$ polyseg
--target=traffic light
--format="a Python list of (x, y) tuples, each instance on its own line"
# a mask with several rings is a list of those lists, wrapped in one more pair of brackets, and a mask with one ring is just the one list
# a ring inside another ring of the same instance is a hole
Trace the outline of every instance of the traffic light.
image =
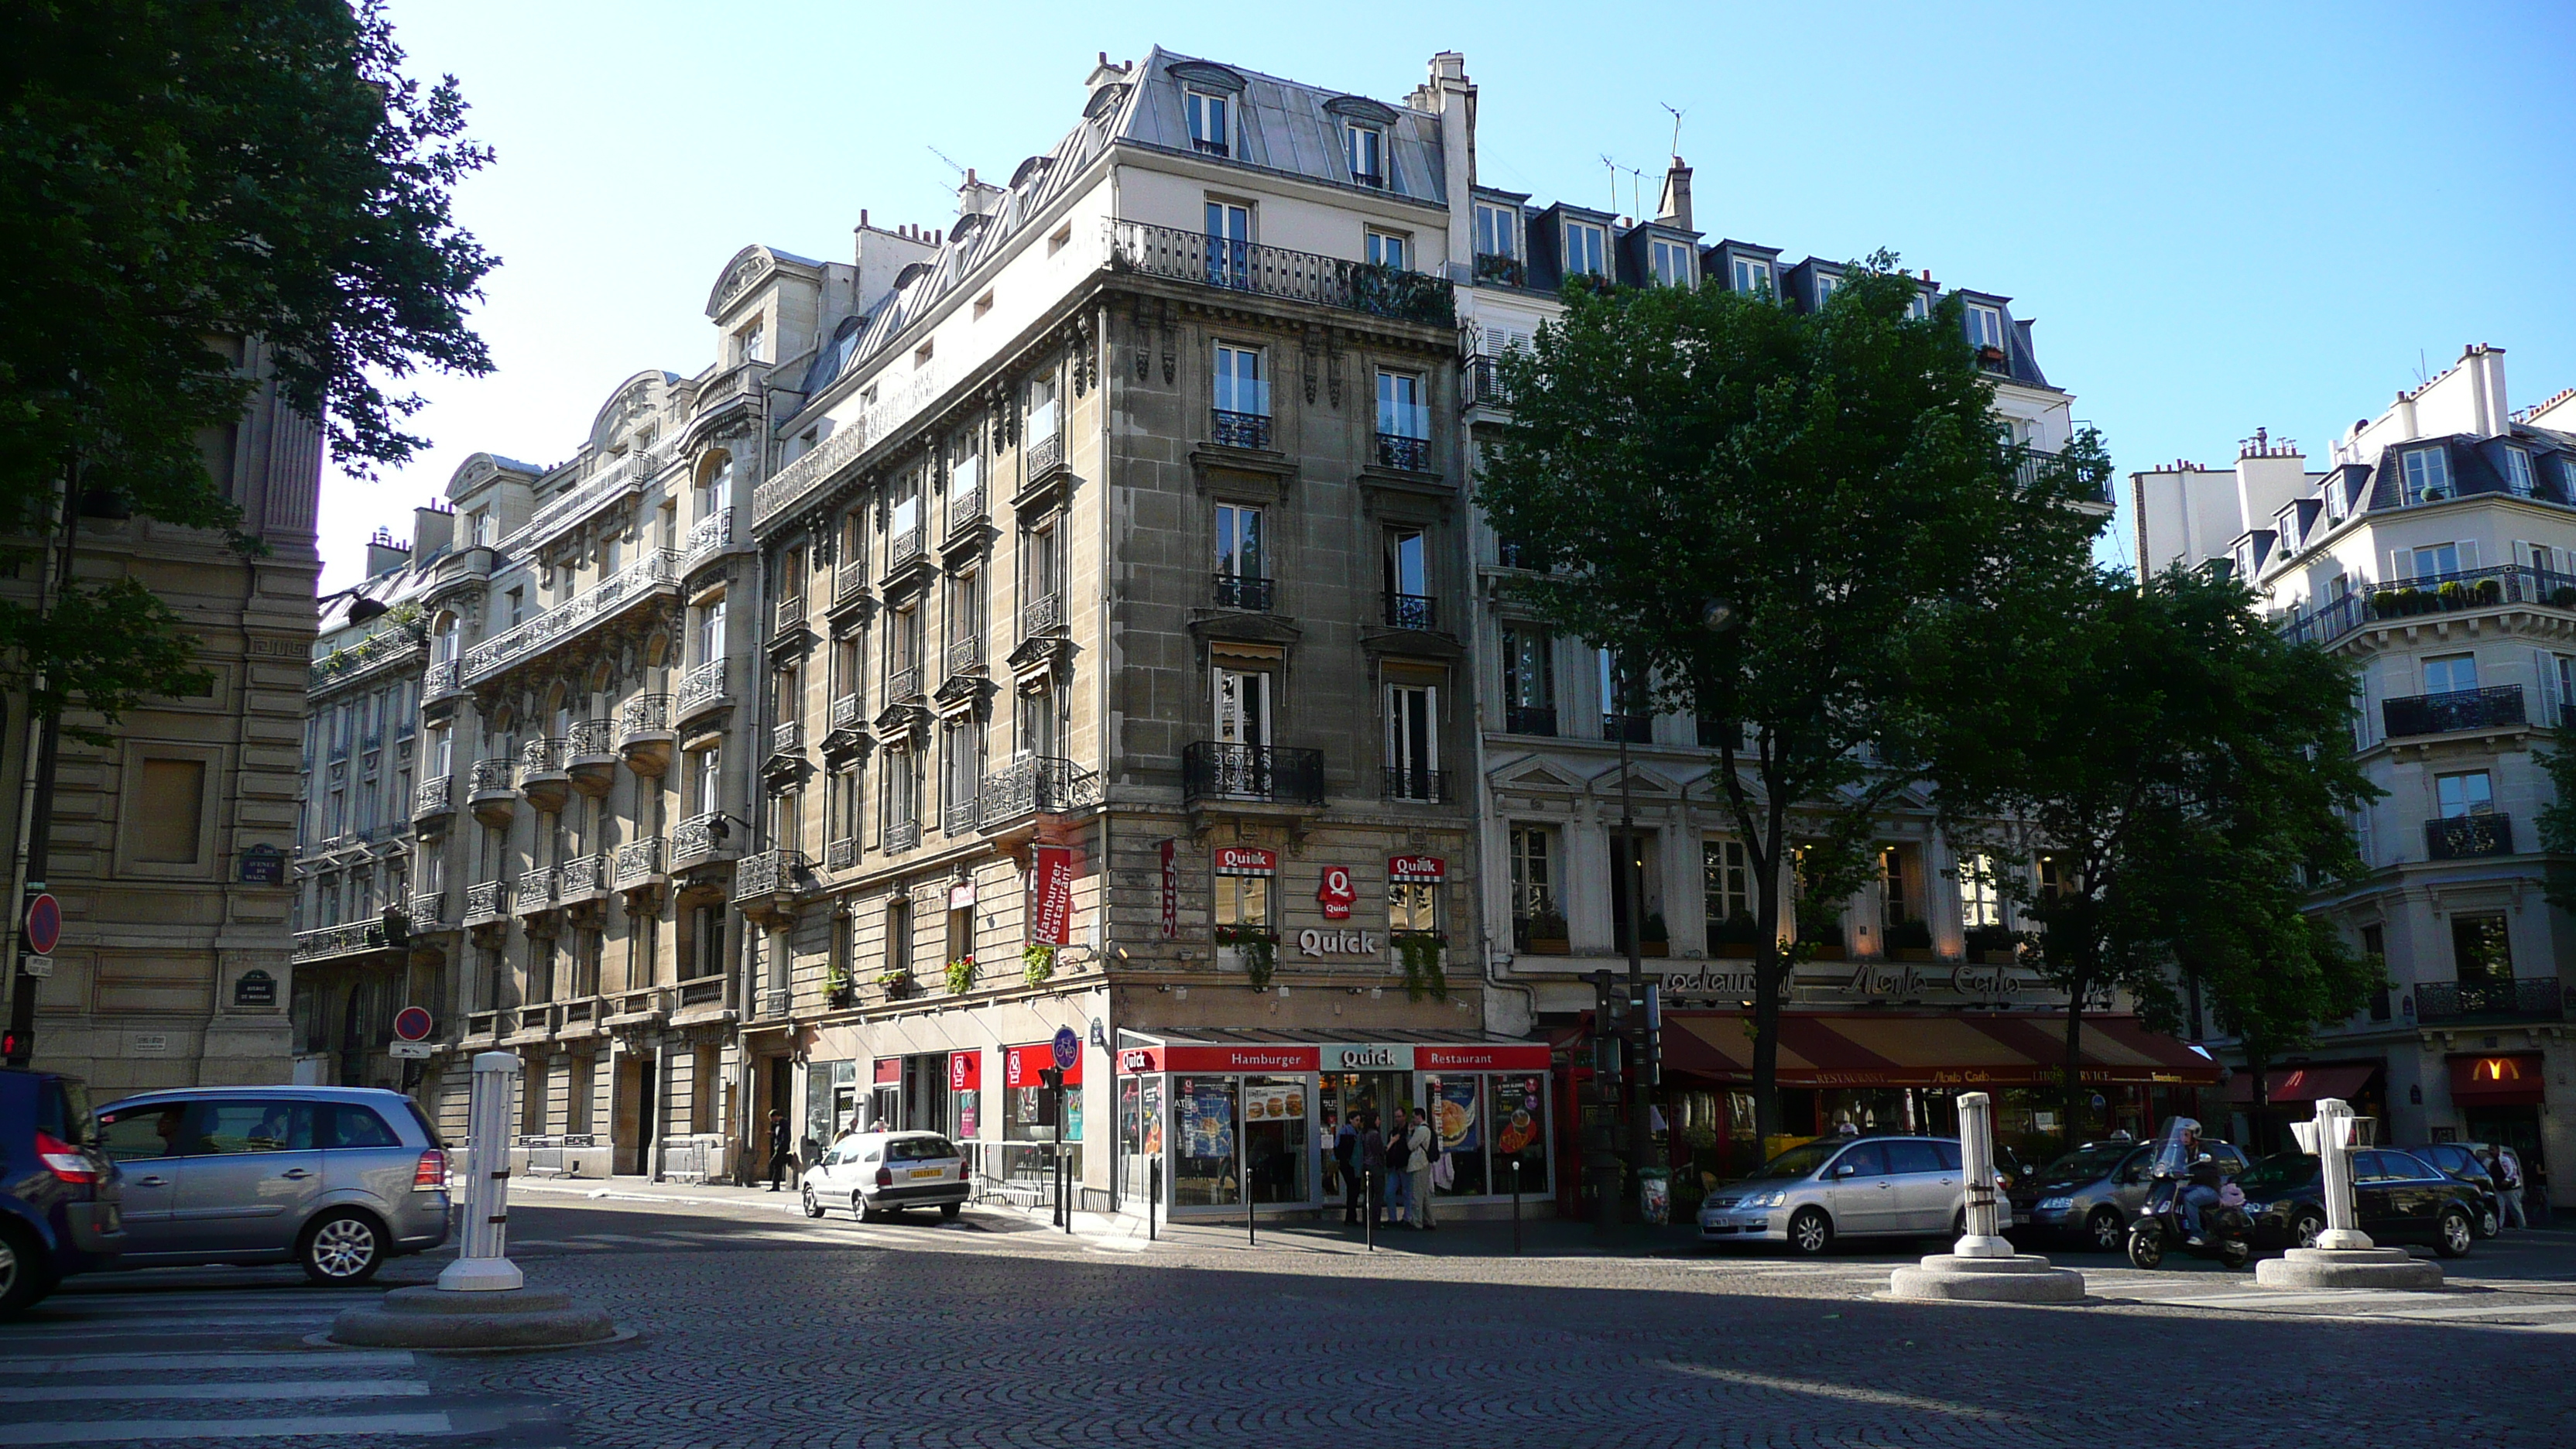
[(1624, 985), (1607, 970), (1593, 972), (1592, 979), (1596, 993), (1595, 1021), (1592, 1030), (1596, 1076), (1604, 1091), (1616, 1091), (1623, 1074), (1622, 1023), (1628, 1011)]
[(33, 1034), (32, 1029), (24, 1030), (12, 1029), (0, 1032), (0, 1061), (12, 1066), (24, 1066), (32, 1057)]

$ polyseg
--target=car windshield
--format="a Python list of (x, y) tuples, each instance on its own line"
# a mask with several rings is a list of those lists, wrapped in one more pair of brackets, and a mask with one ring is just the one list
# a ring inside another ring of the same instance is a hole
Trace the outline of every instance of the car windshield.
[(1773, 1158), (1749, 1175), (1748, 1180), (1775, 1180), (1799, 1178), (1812, 1174), (1847, 1143), (1840, 1140), (1810, 1142), (1790, 1149)]
[(2292, 1153), (2273, 1156), (2255, 1163), (2237, 1178), (2238, 1184), (2249, 1197), (2258, 1197), (2308, 1185), (2316, 1180), (2318, 1159), (2302, 1154)]
[(2051, 1163), (2042, 1175), (2051, 1181), (2089, 1181), (2108, 1175), (2136, 1147), (2135, 1143), (2100, 1143), (2085, 1145), (2063, 1155)]
[(887, 1142), (885, 1159), (890, 1163), (955, 1158), (958, 1154), (956, 1148), (946, 1139), (934, 1136), (893, 1138)]

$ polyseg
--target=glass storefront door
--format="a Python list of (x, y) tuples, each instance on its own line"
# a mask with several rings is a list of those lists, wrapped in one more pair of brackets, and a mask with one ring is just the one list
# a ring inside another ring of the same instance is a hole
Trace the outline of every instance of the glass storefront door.
[(1242, 1203), (1235, 1135), (1238, 1079), (1230, 1076), (1181, 1076), (1173, 1079), (1172, 1130), (1174, 1140), (1171, 1205), (1175, 1208), (1230, 1206)]
[(1245, 1174), (1252, 1185), (1253, 1201), (1260, 1205), (1300, 1205), (1312, 1202), (1312, 1159), (1306, 1081), (1303, 1077), (1251, 1077), (1241, 1083)]

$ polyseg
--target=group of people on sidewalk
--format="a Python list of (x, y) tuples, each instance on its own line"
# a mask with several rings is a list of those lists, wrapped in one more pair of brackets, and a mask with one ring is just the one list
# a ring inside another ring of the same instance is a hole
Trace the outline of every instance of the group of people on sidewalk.
[(1416, 1230), (1434, 1230), (1434, 1179), (1443, 1149), (1424, 1109), (1413, 1108), (1408, 1115), (1399, 1108), (1391, 1130), (1374, 1110), (1356, 1110), (1336, 1123), (1327, 1118), (1329, 1173), (1338, 1178), (1343, 1190), (1346, 1226), (1361, 1226), (1364, 1197), (1369, 1223), (1401, 1224)]

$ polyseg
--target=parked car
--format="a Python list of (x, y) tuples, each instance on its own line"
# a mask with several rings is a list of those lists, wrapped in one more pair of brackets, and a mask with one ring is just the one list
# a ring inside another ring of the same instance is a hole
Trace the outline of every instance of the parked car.
[[(2430, 1244), (2443, 1258), (2467, 1254), (2474, 1239), (2474, 1219), (2481, 1206), (2476, 1188), (2444, 1174), (2411, 1152), (2388, 1148), (2358, 1150), (2352, 1153), (2357, 1226), (2377, 1244)], [(2327, 1225), (2318, 1158), (2301, 1153), (2287, 1153), (2261, 1159), (2237, 1179), (2247, 1198), (2245, 1210), (2254, 1222), (2257, 1248), (2312, 1247)]]
[(2479, 1192), (2479, 1210), (2473, 1224), (2478, 1238), (2487, 1239), (2497, 1235), (2503, 1224), (2502, 1197), (2483, 1156), (2472, 1145), (2457, 1143), (2437, 1143), (2398, 1149), (2414, 1155), (2448, 1176), (2471, 1185)]
[(79, 1078), (46, 1072), (0, 1067), (0, 1321), (12, 1317), (51, 1292), (65, 1276), (111, 1267), (125, 1243), (115, 1165), (97, 1151), (87, 1089)]
[[(1820, 1254), (1836, 1237), (1892, 1237), (1955, 1234), (1963, 1229), (1966, 1199), (1960, 1145), (1956, 1139), (1902, 1136), (1818, 1139), (1784, 1151), (1748, 1177), (1713, 1189), (1702, 1205), (1698, 1221), (1703, 1242), (1780, 1241), (1800, 1255)], [(1999, 1199), (2002, 1221), (2010, 1223), (2009, 1203)]]
[(297, 1262), (316, 1283), (353, 1284), (371, 1279), (387, 1259), (435, 1249), (449, 1239), (450, 1217), (446, 1151), (433, 1126), (407, 1096), (380, 1088), (248, 1087), (176, 1089), (126, 1098), (99, 1112), (101, 1146), (123, 1168), (127, 1245), (120, 1267)]
[(956, 1220), (972, 1191), (968, 1161), (955, 1143), (936, 1132), (856, 1132), (841, 1137), (804, 1176), (801, 1205), (808, 1218), (820, 1218), (830, 1206), (845, 1206), (860, 1222), (873, 1222), (908, 1207), (937, 1207), (943, 1220)]
[[(2071, 1242), (2097, 1251), (2121, 1252), (2130, 1226), (2144, 1207), (2151, 1187), (2148, 1170), (2155, 1145), (2120, 1138), (2079, 1145), (2009, 1189), (2017, 1220), (2033, 1233)], [(2245, 1153), (2230, 1143), (2204, 1139), (2199, 1146), (2219, 1163), (2223, 1175), (2233, 1176), (2249, 1165)]]

